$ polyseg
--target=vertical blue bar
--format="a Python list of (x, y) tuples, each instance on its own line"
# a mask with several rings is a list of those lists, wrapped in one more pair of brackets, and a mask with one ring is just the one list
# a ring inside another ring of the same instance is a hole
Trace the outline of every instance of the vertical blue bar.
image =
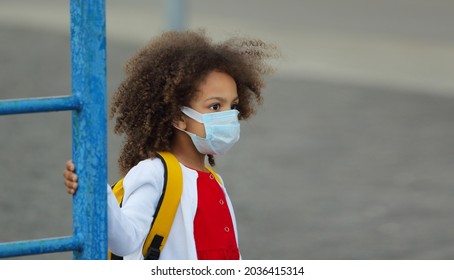
[(107, 214), (106, 195), (107, 175), (106, 96), (106, 49), (105, 26), (105, 0), (71, 0), (70, 4), (71, 22), (71, 52), (72, 74), (72, 94), (81, 102), (81, 109), (73, 112), (73, 158), (79, 178), (79, 188), (73, 200), (73, 215), (74, 237), (83, 244), (82, 249), (74, 252), (73, 259), (107, 259)]
[(169, 30), (176, 31), (181, 31), (185, 29), (186, 29), (186, 9), (187, 11), (186, 2), (188, 0), (167, 0), (166, 3), (168, 27)]

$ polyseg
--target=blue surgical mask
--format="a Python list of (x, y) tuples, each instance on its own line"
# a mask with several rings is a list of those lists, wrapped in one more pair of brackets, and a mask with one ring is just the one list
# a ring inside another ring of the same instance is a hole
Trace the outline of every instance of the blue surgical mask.
[(206, 134), (205, 139), (193, 133), (183, 130), (186, 133), (190, 136), (197, 150), (202, 154), (219, 155), (225, 154), (239, 139), (240, 135), (240, 125), (238, 117), (239, 111), (237, 110), (231, 110), (219, 112), (202, 114), (188, 107), (182, 107), (182, 112), (189, 117), (200, 123), (204, 124)]

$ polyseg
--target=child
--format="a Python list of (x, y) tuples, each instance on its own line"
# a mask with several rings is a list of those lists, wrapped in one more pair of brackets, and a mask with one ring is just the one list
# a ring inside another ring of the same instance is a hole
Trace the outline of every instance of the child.
[[(150, 228), (155, 210), (163, 188), (164, 176), (163, 164), (156, 156), (158, 151), (169, 151), (179, 160), (183, 174), (183, 191), (178, 209), (166, 243), (160, 255), (160, 259), (240, 259), (236, 223), (233, 209), (222, 180), (218, 183), (205, 165), (206, 158), (211, 166), (215, 165), (214, 155), (224, 154), (238, 141), (240, 134), (239, 120), (248, 119), (255, 111), (255, 105), (262, 101), (261, 91), (264, 86), (262, 76), (272, 70), (263, 60), (275, 56), (275, 48), (259, 40), (234, 38), (221, 43), (214, 43), (201, 31), (167, 32), (155, 38), (126, 64), (126, 77), (113, 96), (111, 118), (116, 118), (115, 133), (126, 136), (119, 160), (119, 167), (125, 178), (123, 184), (125, 192), (121, 209), (108, 186), (108, 247), (116, 255), (129, 259), (143, 259), (142, 247)], [(73, 194), (77, 191), (76, 166), (68, 160), (64, 176), (68, 193)]]

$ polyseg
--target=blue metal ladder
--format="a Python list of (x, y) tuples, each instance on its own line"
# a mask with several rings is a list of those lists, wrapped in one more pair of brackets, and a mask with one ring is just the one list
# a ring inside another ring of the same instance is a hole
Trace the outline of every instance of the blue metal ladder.
[(105, 24), (105, 0), (70, 0), (72, 84), (72, 95), (59, 97), (6, 100), (0, 101), (0, 115), (72, 110), (72, 123), (73, 159), (77, 167), (79, 182), (79, 188), (77, 194), (73, 198), (73, 236), (0, 243), (0, 258), (68, 251), (73, 251), (73, 259), (107, 259), (107, 223), (106, 186), (107, 182), (106, 85), (106, 47)]

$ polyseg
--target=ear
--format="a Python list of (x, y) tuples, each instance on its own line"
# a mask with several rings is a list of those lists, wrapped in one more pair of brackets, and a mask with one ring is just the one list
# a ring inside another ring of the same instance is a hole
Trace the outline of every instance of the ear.
[(187, 125), (186, 122), (186, 121), (183, 115), (181, 114), (179, 117), (172, 122), (173, 126), (181, 130), (186, 130)]

